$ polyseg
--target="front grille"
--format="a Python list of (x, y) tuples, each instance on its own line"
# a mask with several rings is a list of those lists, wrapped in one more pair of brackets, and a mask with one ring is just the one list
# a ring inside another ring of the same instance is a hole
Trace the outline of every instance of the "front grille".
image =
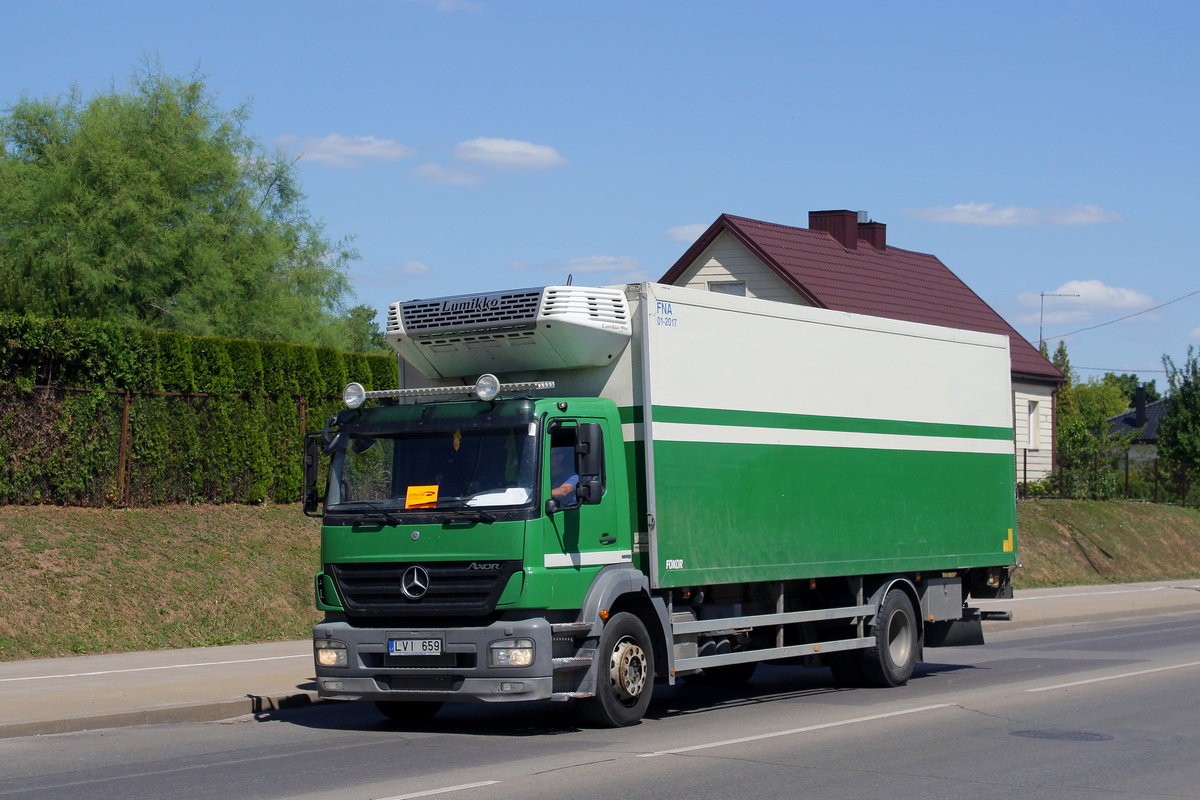
[[(333, 577), (347, 614), (352, 617), (390, 617), (397, 618), (447, 616), (476, 617), (492, 613), (511, 575), (521, 569), (521, 561), (498, 561), (499, 568), (494, 570), (471, 569), (472, 562), (450, 562), (432, 563), (396, 562), (365, 564), (328, 564), (325, 571)], [(429, 585), (425, 596), (414, 600), (405, 595), (401, 588), (401, 580), (407, 568), (420, 565), (429, 573)]]
[(534, 288), (483, 295), (468, 295), (427, 300), (416, 300), (397, 304), (406, 335), (439, 331), (457, 331), (536, 322), (543, 289)]
[(384, 668), (425, 669), (441, 669), (448, 668), (460, 670), (474, 669), (476, 665), (476, 653), (449, 653), (438, 656), (390, 656), (385, 653), (360, 653), (359, 655), (364, 667), (371, 669)]
[(465, 679), (461, 676), (396, 676), (379, 676), (375, 678), (377, 684), (382, 684), (381, 689), (394, 691), (459, 691)]

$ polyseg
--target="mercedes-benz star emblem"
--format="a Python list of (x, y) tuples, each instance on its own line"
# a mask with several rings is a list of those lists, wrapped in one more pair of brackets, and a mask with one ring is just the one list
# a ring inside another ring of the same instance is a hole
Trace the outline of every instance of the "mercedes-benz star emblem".
[(401, 577), (400, 588), (404, 595), (411, 599), (419, 599), (425, 595), (430, 585), (430, 577), (426, 569), (420, 566), (413, 566), (406, 569)]

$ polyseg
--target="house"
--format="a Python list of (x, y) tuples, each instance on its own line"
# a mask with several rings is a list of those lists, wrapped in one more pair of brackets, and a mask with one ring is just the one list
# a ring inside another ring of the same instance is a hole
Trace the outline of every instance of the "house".
[(1055, 395), (1065, 376), (936, 257), (887, 245), (885, 224), (868, 220), (862, 212), (832, 210), (810, 212), (808, 229), (722, 214), (660, 279), (664, 283), (856, 313), (1007, 335), (1011, 347), (1017, 481), (1041, 479), (1052, 469)]
[(1133, 409), (1107, 419), (1112, 435), (1133, 435), (1129, 452), (1132, 459), (1139, 460), (1150, 460), (1157, 456), (1158, 427), (1167, 410), (1167, 400), (1163, 398), (1150, 403), (1146, 403), (1144, 387), (1138, 386)]

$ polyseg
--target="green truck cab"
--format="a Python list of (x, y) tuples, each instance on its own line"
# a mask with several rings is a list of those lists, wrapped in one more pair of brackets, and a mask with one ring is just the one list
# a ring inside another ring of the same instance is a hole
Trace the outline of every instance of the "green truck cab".
[[(741, 682), (763, 661), (830, 667), (843, 685), (901, 685), (927, 646), (982, 643), (980, 615), (967, 598), (1004, 596), (1016, 561), (1012, 411), (1007, 388), (1007, 339), (647, 284), (610, 288), (552, 287), (394, 304), (387, 336), (400, 355), (401, 390), (373, 392), (347, 386), (347, 408), (305, 442), (306, 512), (323, 515), (321, 572), (316, 576), (316, 603), (326, 618), (314, 627), (314, 655), (321, 697), (373, 701), (389, 717), (410, 722), (433, 715), (445, 701), (575, 700), (586, 719), (602, 727), (634, 724), (645, 712), (655, 684), (687, 676)], [(841, 414), (810, 388), (813, 374), (861, 389), (861, 367), (874, 364), (886, 387)], [(321, 459), (329, 459), (324, 497), (316, 489)], [(762, 347), (786, 337), (800, 337), (797, 349)], [(907, 397), (916, 386), (951, 397)], [(947, 377), (929, 386), (927, 371), (935, 365)]]

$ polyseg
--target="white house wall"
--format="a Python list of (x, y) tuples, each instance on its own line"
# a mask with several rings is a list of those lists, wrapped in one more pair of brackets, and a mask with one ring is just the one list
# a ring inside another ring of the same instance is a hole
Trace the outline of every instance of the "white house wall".
[(673, 285), (708, 291), (710, 282), (746, 281), (746, 296), (798, 305), (808, 305), (799, 295), (737, 239), (727, 231), (722, 231)]
[[(1016, 475), (1018, 481), (1043, 479), (1053, 468), (1053, 422), (1054, 416), (1052, 388), (1044, 385), (1013, 382), (1014, 424), (1016, 443)], [(1037, 403), (1035, 429), (1031, 438), (1030, 417), (1030, 403)]]

